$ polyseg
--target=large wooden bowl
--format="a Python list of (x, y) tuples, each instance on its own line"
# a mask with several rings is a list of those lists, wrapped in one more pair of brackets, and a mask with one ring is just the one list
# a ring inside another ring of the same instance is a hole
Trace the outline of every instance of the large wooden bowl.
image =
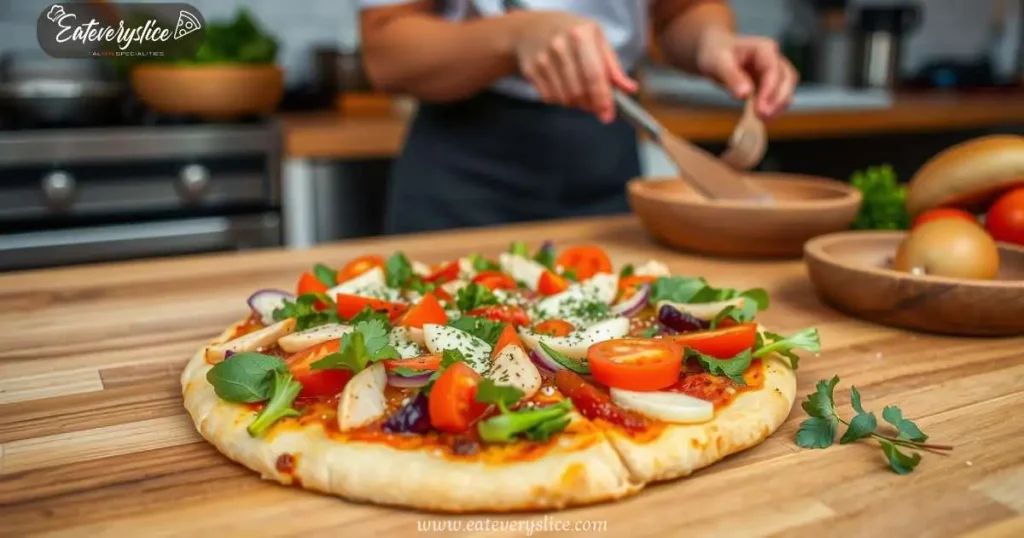
[(875, 323), (919, 331), (967, 336), (1001, 336), (1024, 335), (1024, 248), (999, 243), (1000, 271), (995, 280), (974, 280), (915, 275), (890, 269), (891, 260), (906, 232), (845, 232), (820, 237), (808, 242), (805, 249), (805, 259), (810, 278), (820, 298), (826, 303), (841, 311)]
[(277, 65), (247, 65), (243, 64), (183, 66), (153, 64), (134, 67), (131, 74), (131, 83), (134, 91), (141, 102), (154, 111), (166, 114), (183, 115), (193, 115), (201, 118), (218, 120), (270, 113), (276, 108), (284, 93), (284, 73)]
[(633, 179), (627, 187), (630, 206), (650, 235), (659, 242), (678, 249), (717, 256), (751, 258), (800, 258), (806, 241), (819, 235), (849, 229), (859, 209), (862, 199), (859, 191), (843, 182), (818, 177), (789, 174), (759, 173), (748, 176), (775, 197), (775, 202), (768, 206), (756, 202), (707, 200), (697, 195), (687, 183), (677, 178), (663, 179)]

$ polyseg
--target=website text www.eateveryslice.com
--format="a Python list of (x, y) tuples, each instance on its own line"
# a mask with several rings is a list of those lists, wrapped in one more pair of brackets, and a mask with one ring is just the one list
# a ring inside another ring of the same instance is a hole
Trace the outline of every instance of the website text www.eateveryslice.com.
[(434, 519), (417, 521), (417, 531), (422, 532), (492, 532), (499, 533), (504, 532), (524, 534), (528, 536), (537, 533), (564, 532), (595, 533), (607, 531), (607, 520), (575, 520), (559, 519), (549, 516), (545, 516), (541, 519)]

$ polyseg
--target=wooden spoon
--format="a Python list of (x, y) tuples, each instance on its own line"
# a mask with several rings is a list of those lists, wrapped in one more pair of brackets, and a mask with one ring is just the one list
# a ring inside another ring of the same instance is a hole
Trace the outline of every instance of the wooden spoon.
[(741, 117), (728, 142), (728, 148), (719, 158), (736, 170), (749, 170), (754, 168), (763, 160), (767, 147), (767, 137), (765, 125), (756, 115), (754, 102), (756, 98), (752, 95), (747, 100)]

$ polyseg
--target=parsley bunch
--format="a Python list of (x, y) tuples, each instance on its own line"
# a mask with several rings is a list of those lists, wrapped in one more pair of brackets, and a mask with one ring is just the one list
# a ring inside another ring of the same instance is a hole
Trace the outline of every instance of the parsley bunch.
[(904, 230), (909, 228), (911, 224), (909, 214), (906, 208), (906, 187), (900, 184), (893, 169), (889, 164), (855, 172), (850, 179), (850, 184), (862, 193), (862, 203), (852, 228), (857, 229)]
[(846, 421), (839, 415), (834, 402), (834, 389), (840, 378), (835, 375), (830, 381), (818, 381), (815, 391), (802, 403), (802, 407), (810, 417), (801, 424), (794, 440), (802, 448), (823, 449), (833, 445), (840, 423), (848, 427), (840, 438), (840, 444), (847, 444), (871, 437), (878, 442), (893, 472), (902, 475), (912, 472), (920, 462), (922, 456), (917, 451), (909, 455), (899, 449), (941, 451), (951, 451), (953, 446), (924, 443), (928, 438), (914, 422), (903, 417), (902, 411), (899, 407), (891, 405), (883, 408), (882, 417), (896, 432), (895, 436), (878, 432), (878, 422), (873, 412), (868, 412), (863, 408), (859, 391), (851, 385), (851, 405), (857, 413), (852, 420)]

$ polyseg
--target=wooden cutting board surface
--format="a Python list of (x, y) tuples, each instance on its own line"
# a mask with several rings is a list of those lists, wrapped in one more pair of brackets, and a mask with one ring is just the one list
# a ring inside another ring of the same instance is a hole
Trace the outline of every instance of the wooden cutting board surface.
[[(337, 536), (441, 534), (516, 536), (969, 536), (973, 537), (1024, 536), (1024, 339), (978, 340), (913, 334), (856, 321), (823, 307), (814, 296), (800, 261), (757, 263), (707, 260), (673, 253), (651, 244), (632, 218), (614, 218), (344, 243), (302, 252), (275, 251), (29, 272), (0, 276), (0, 536), (110, 536)], [(356, 255), (402, 249), (413, 258), (431, 263), (474, 251), (494, 255), (516, 238), (537, 244), (547, 238), (563, 245), (591, 240), (607, 247), (617, 264), (659, 258), (680, 274), (702, 275), (718, 286), (767, 288), (773, 301), (762, 322), (781, 333), (816, 325), (822, 334), (824, 353), (800, 363), (798, 397), (802, 400), (818, 380), (840, 375), (837, 400), (841, 413), (850, 417), (848, 386), (857, 385), (869, 410), (897, 404), (936, 442), (956, 445), (950, 456), (927, 454), (915, 473), (902, 477), (889, 472), (878, 446), (866, 442), (817, 450), (798, 449), (792, 439), (804, 415), (798, 404), (780, 430), (762, 444), (684, 479), (651, 488), (632, 498), (613, 503), (549, 514), (452, 517), (363, 505), (262, 481), (252, 472), (226, 459), (199, 437), (181, 405), (178, 375), (190, 355), (229, 323), (246, 315), (245, 297), (263, 287), (292, 288), (299, 272), (320, 261), (338, 265)]]

